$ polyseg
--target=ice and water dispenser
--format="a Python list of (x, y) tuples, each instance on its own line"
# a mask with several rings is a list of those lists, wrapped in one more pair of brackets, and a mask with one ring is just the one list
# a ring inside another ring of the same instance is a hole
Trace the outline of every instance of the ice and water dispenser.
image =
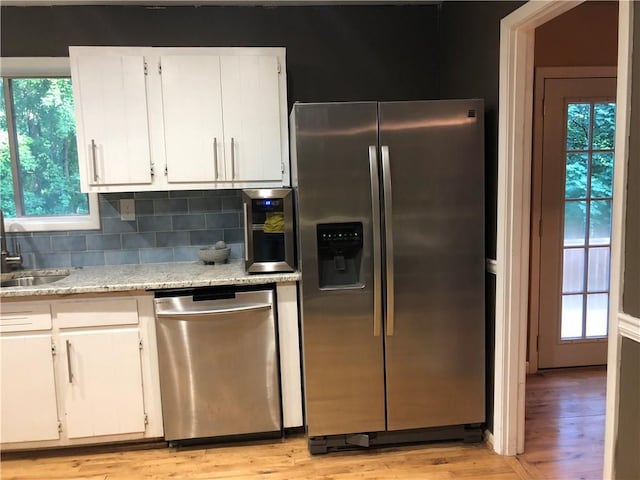
[(361, 275), (361, 269), (363, 242), (363, 226), (361, 222), (321, 224), (316, 225), (317, 236), (319, 283), (320, 289), (346, 288), (355, 288), (363, 286)]

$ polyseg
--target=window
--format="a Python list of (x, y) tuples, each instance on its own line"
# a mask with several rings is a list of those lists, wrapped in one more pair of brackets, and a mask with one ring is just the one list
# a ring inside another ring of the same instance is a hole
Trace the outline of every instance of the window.
[(567, 103), (566, 110), (567, 126), (565, 156), (565, 200), (563, 282), (561, 340), (580, 340), (607, 336), (609, 296), (609, 274), (611, 243), (615, 125), (616, 104), (611, 102)]
[(67, 58), (57, 59), (2, 59), (0, 95), (0, 201), (8, 230), (35, 231), (86, 229), (99, 229), (98, 203), (96, 194), (85, 195), (80, 190), (73, 98)]

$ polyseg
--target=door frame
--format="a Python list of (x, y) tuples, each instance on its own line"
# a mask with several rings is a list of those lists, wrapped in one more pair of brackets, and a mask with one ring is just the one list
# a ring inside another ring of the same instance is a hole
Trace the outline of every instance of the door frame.
[[(496, 452), (505, 455), (514, 455), (524, 451), (524, 414), (529, 274), (531, 201), (531, 178), (533, 75), (535, 28), (579, 5), (582, 1), (529, 2), (502, 19), (500, 49), (498, 149), (498, 207), (496, 281), (495, 358), (493, 447)], [(628, 149), (631, 49), (633, 1), (621, 0), (619, 6), (617, 81), (616, 154), (618, 161), (614, 181), (614, 196), (611, 285), (612, 296), (609, 321), (609, 365), (617, 365), (619, 358), (618, 315), (621, 280), (622, 223), (624, 207), (624, 190)], [(613, 477), (613, 459), (617, 412), (618, 369), (614, 368), (608, 373), (604, 477)]]
[(541, 189), (542, 181), (542, 159), (544, 115), (543, 106), (545, 81), (549, 79), (563, 79), (574, 78), (578, 79), (593, 78), (610, 78), (616, 76), (616, 66), (605, 66), (601, 67), (535, 67), (534, 91), (532, 171), (531, 219), (530, 256), (529, 320), (528, 339), (528, 359), (526, 373), (530, 374), (538, 372), (538, 346), (537, 337), (539, 333), (539, 274), (540, 270), (532, 267), (540, 262), (541, 239), (539, 229), (541, 215), (540, 206), (542, 193)]

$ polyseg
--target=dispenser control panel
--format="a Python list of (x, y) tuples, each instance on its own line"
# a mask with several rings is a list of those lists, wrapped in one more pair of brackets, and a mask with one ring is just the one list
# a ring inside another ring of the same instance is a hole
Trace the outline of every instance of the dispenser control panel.
[(361, 271), (363, 240), (363, 225), (359, 222), (351, 222), (347, 223), (317, 224), (317, 239), (319, 278), (319, 285), (321, 289), (358, 288), (362, 286)]
[(362, 243), (362, 223), (357, 222), (353, 223), (331, 224), (319, 224), (317, 227), (317, 237), (319, 248), (326, 248), (335, 249), (353, 247), (361, 247)]

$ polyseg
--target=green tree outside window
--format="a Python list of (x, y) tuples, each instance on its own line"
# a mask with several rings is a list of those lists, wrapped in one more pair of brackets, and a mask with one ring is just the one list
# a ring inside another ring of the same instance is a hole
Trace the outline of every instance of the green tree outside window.
[[(17, 78), (3, 79), (0, 106), (0, 203), (6, 217), (25, 216), (80, 215), (89, 214), (87, 195), (80, 192), (80, 187), (72, 92), (70, 78)], [(14, 183), (12, 173), (12, 161), (16, 161), (18, 166), (20, 191), (14, 193)], [(21, 213), (16, 206), (16, 195), (22, 195), (24, 208)], [(11, 159), (10, 142), (16, 142), (17, 159)], [(13, 121), (16, 139), (10, 137), (7, 121)], [(5, 102), (5, 90), (10, 92), (8, 106)]]

